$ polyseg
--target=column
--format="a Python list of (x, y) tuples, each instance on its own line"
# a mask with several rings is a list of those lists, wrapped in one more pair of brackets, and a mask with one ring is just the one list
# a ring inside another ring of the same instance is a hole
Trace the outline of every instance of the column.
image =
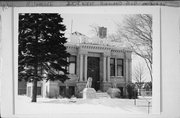
[(87, 55), (85, 55), (84, 58), (84, 81), (87, 81)]
[(115, 58), (115, 78), (117, 75), (117, 58)]
[(108, 55), (107, 60), (107, 81), (110, 82), (110, 57)]
[(80, 80), (82, 83), (83, 79), (83, 55), (81, 53), (80, 58)]
[(107, 57), (103, 56), (103, 82), (106, 82), (106, 58)]
[(129, 67), (128, 65), (129, 70), (128, 68), (129, 72), (129, 75), (128, 73), (129, 79), (129, 81), (132, 81), (132, 59), (128, 59)]
[(125, 74), (126, 78), (126, 82), (128, 83), (129, 79), (129, 71), (128, 67), (129, 69), (128, 59), (126, 57), (125, 62), (125, 66), (126, 72), (125, 70), (126, 74), (125, 72), (126, 76)]
[(77, 60), (76, 65), (77, 63), (76, 70), (76, 74), (79, 75), (80, 75), (80, 55), (78, 53), (77, 58), (76, 62)]

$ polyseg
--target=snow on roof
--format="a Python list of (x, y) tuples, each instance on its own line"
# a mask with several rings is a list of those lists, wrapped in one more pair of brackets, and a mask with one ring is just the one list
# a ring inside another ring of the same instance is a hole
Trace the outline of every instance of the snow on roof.
[(85, 44), (100, 45), (104, 45), (113, 47), (118, 48), (128, 48), (127, 44), (118, 42), (112, 42), (111, 39), (107, 38), (103, 38), (103, 39), (97, 36), (91, 37), (91, 38), (86, 36), (86, 35), (83, 34), (79, 32), (76, 31), (72, 33), (68, 39), (68, 43), (73, 44)]
[(76, 31), (72, 33), (72, 35), (85, 36), (87, 36), (79, 32)]

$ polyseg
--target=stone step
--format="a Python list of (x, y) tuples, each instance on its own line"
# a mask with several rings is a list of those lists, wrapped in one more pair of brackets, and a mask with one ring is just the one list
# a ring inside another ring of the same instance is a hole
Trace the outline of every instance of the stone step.
[(96, 97), (99, 98), (110, 98), (110, 97), (106, 92), (102, 92), (100, 93), (96, 93)]

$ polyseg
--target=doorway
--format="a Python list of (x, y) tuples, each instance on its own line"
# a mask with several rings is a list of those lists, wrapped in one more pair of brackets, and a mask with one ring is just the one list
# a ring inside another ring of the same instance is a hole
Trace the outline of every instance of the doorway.
[(100, 61), (99, 57), (88, 57), (88, 62), (87, 67), (88, 65), (87, 70), (87, 78), (90, 77), (92, 77), (93, 81), (92, 82), (92, 88), (94, 88), (97, 92), (100, 88)]

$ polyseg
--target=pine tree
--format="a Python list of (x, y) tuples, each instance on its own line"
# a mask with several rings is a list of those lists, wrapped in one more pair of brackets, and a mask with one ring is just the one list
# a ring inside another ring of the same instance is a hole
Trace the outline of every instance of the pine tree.
[(27, 13), (23, 14), (19, 14), (19, 42), (18, 47), (19, 45), (18, 60), (18, 71), (19, 79), (25, 79), (25, 80), (33, 82), (33, 89), (32, 102), (36, 102), (37, 90), (37, 81), (39, 81), (43, 79), (43, 73), (39, 71), (44, 69), (47, 75), (46, 79), (49, 80), (59, 80), (63, 82), (67, 79), (69, 79), (67, 76), (68, 72), (67, 71), (66, 66), (68, 66), (67, 57), (69, 57), (69, 53), (66, 51), (66, 47), (63, 45), (67, 42), (67, 38), (64, 37), (64, 32), (66, 29), (65, 25), (62, 24), (63, 20), (63, 19), (60, 14), (54, 13)]

